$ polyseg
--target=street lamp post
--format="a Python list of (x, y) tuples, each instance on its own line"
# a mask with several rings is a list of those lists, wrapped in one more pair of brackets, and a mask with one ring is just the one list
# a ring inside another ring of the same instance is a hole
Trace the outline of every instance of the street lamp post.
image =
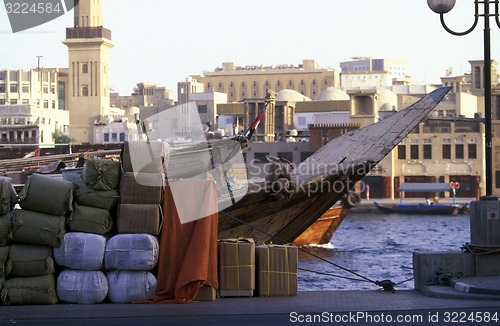
[[(491, 95), (491, 59), (490, 36), (490, 17), (494, 16), (497, 25), (500, 29), (499, 10), (499, 0), (474, 0), (475, 9), (474, 16), (475, 17), (473, 25), (467, 30), (463, 32), (456, 32), (450, 29), (446, 24), (444, 20), (444, 14), (452, 10), (455, 4), (456, 0), (427, 0), (428, 5), (431, 10), (439, 14), (441, 23), (444, 29), (451, 34), (458, 36), (462, 36), (468, 34), (474, 30), (478, 23), (479, 17), (484, 17), (484, 60), (483, 64), (484, 86), (485, 124), (485, 137), (486, 183), (486, 196), (481, 199), (496, 199), (492, 194), (492, 124)], [(490, 14), (490, 4), (494, 4), (495, 10), (495, 14)], [(481, 13), (479, 9), (479, 4), (483, 4), (483, 12)]]

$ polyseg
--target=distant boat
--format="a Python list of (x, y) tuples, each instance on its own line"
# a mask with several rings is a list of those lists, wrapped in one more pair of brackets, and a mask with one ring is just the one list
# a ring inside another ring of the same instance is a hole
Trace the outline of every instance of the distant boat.
[[(455, 189), (450, 187), (453, 186), (448, 183), (404, 183), (399, 187), (400, 197), (400, 204), (391, 204), (385, 205), (374, 201), (374, 204), (377, 209), (384, 213), (420, 214), (427, 215), (454, 215), (466, 213), (468, 212), (468, 205), (460, 204), (456, 204)], [(451, 192), (453, 196), (453, 204), (444, 204), (432, 203), (428, 200), (426, 203), (408, 204), (403, 203), (403, 192), (421, 192), (428, 193)]]

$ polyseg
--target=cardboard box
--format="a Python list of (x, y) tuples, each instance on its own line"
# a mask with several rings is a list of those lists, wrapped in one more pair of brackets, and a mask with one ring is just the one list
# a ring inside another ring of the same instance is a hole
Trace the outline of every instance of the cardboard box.
[(128, 141), (124, 142), (121, 154), (122, 169), (126, 172), (136, 172), (159, 173), (165, 172), (165, 168), (168, 164), (169, 145), (167, 143), (159, 141)]
[(255, 244), (253, 239), (226, 239), (218, 241), (219, 287), (219, 293), (220, 297), (231, 296), (253, 296), (253, 292), (255, 288)]
[(120, 191), (121, 203), (134, 204), (159, 204), (162, 202), (165, 183), (165, 174), (161, 173), (127, 172), (122, 175), (120, 186)]
[(157, 204), (119, 204), (118, 208), (117, 225), (118, 233), (146, 233), (154, 235), (158, 235), (160, 233), (163, 219), (163, 213), (162, 215), (161, 205)]
[(216, 298), (216, 289), (211, 286), (204, 284), (206, 285), (202, 285), (197, 295), (194, 300), (197, 301), (214, 301)]
[(257, 281), (257, 287), (259, 296), (295, 296), (298, 292), (298, 248), (295, 246), (271, 245), (260, 245), (256, 247)]

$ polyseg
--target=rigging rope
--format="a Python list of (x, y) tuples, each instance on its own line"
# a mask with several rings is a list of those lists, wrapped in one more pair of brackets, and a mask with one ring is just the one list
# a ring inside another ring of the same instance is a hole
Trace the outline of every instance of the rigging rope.
[[(357, 276), (361, 278), (360, 282), (361, 281), (370, 282), (376, 284), (379, 282), (375, 281), (356, 272), (348, 269), (339, 265), (311, 252), (304, 249), (305, 248), (298, 247), (299, 250), (312, 256), (320, 260), (330, 264), (340, 269)], [(277, 240), (281, 243), (285, 243), (287, 242), (263, 230), (251, 225), (248, 223), (229, 214), (222, 211), (220, 213), (225, 215), (231, 218), (260, 232), (268, 236)]]

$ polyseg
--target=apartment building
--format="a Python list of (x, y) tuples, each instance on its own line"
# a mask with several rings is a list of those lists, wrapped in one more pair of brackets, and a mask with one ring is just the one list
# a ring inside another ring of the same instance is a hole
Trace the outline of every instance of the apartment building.
[(219, 92), (228, 94), (228, 102), (237, 102), (249, 98), (264, 98), (267, 89), (271, 89), (275, 92), (286, 89), (294, 90), (303, 95), (310, 98), (314, 98), (323, 90), (332, 86), (340, 86), (340, 76), (337, 70), (330, 68), (320, 68), (314, 60), (309, 59), (301, 61), (303, 62), (297, 65), (291, 64), (283, 64), (272, 66), (254, 65), (242, 66), (238, 66), (233, 62), (224, 62), (221, 67), (217, 67), (214, 71), (204, 72), (203, 75), (192, 75), (189, 77), (203, 84), (205, 91)]

